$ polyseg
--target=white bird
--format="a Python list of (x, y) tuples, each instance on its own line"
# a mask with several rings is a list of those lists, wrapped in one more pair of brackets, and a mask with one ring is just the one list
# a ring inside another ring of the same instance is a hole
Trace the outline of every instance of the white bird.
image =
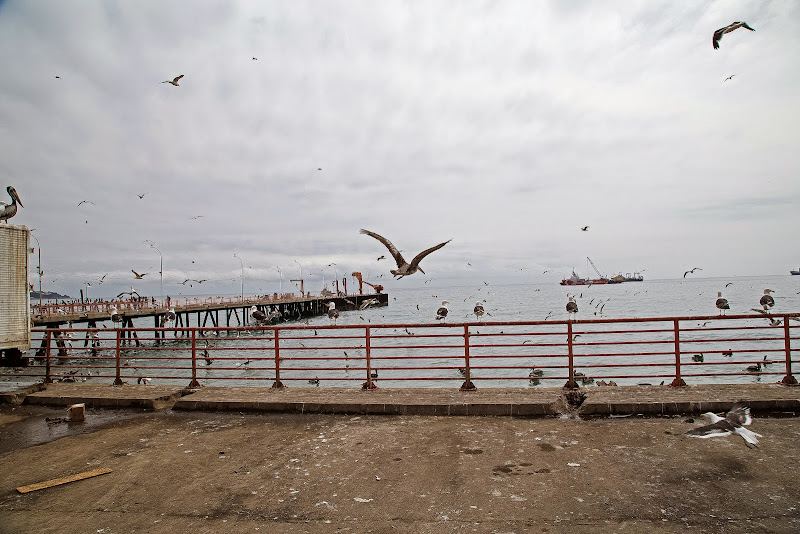
[(250, 310), (250, 316), (255, 320), (256, 324), (263, 323), (267, 321), (267, 315), (263, 312), (257, 309), (257, 306), (253, 305)]
[(418, 266), (421, 260), (431, 253), (441, 248), (451, 241), (452, 239), (427, 249), (415, 256), (410, 263), (406, 262), (399, 250), (387, 239), (373, 232), (361, 228), (360, 233), (368, 235), (378, 240), (385, 245), (395, 260), (398, 268), (389, 270), (397, 279), (413, 274), (418, 270), (424, 274), (426, 273)]
[(112, 321), (116, 324), (122, 323), (123, 319), (123, 315), (119, 313), (117, 308), (116, 306), (112, 306), (110, 312), (110, 317)]
[(143, 279), (143, 277), (151, 273), (143, 273), (141, 274), (132, 269), (132, 273), (135, 275), (135, 279), (139, 279), (139, 280)]
[(441, 306), (437, 309), (436, 316), (436, 320), (445, 320), (447, 316), (449, 311), (448, 309), (449, 301), (443, 299)]
[(174, 322), (176, 318), (175, 307), (170, 307), (169, 309), (162, 317), (160, 325), (163, 329), (165, 327), (169, 328)]
[(570, 319), (573, 319), (575, 315), (578, 311), (578, 305), (574, 300), (574, 296), (569, 296), (569, 300), (566, 306), (566, 310)]
[(169, 83), (175, 86), (179, 86), (178, 82), (182, 77), (183, 79), (184, 75), (180, 75), (171, 80), (167, 80), (160, 83)]
[(715, 304), (718, 309), (720, 310), (720, 314), (724, 316), (724, 311), (730, 309), (729, 303), (726, 299), (722, 298), (722, 293), (718, 291), (718, 297)]
[(479, 321), (485, 312), (483, 305), (481, 301), (477, 301), (475, 305), (473, 311)]
[(328, 304), (329, 308), (327, 313), (330, 321), (334, 324), (335, 324), (339, 316), (339, 314), (338, 310), (336, 310), (335, 306), (335, 302), (329, 302)]
[(8, 186), (7, 191), (12, 200), (12, 204), (7, 204), (4, 202), (0, 202), (0, 220), (7, 222), (12, 217), (16, 215), (18, 209), (17, 204), (22, 207), (24, 207), (14, 187), (12, 186)]
[(367, 308), (379, 305), (379, 303), (378, 299), (372, 298), (366, 300), (362, 302), (359, 308), (359, 310), (363, 310)]
[(742, 437), (748, 445), (758, 446), (758, 437), (762, 437), (761, 435), (745, 428), (746, 425), (750, 425), (752, 421), (749, 408), (740, 405), (736, 405), (722, 418), (711, 412), (708, 412), (702, 415), (710, 422), (710, 424), (687, 431), (686, 435), (697, 438), (708, 438), (725, 436), (734, 433)]
[(714, 49), (719, 49), (719, 42), (722, 38), (724, 34), (731, 32), (735, 30), (743, 27), (751, 31), (756, 31), (745, 22), (738, 21), (734, 22), (727, 26), (719, 29), (714, 32), (712, 39), (712, 44)]

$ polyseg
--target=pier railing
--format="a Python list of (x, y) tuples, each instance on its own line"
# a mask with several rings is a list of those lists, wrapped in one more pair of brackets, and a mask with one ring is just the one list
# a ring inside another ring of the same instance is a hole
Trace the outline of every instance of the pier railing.
[(41, 377), (45, 382), (58, 380), (124, 383), (185, 383), (190, 386), (248, 384), (279, 388), (291, 386), (407, 387), (412, 384), (433, 387), (459, 387), (465, 391), (481, 387), (560, 386), (571, 388), (592, 384), (659, 384), (684, 387), (687, 383), (772, 381), (792, 386), (797, 383), (792, 371), (798, 355), (799, 313), (785, 314), (667, 317), (565, 321), (503, 321), (462, 323), (309, 325), (286, 323), (274, 326), (202, 328), (112, 328), (34, 329), (36, 357), (16, 375)]

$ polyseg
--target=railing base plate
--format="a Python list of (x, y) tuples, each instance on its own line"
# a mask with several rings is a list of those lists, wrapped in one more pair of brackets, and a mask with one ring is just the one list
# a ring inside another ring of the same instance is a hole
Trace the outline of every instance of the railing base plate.
[(288, 386), (285, 386), (282, 382), (278, 380), (279, 381), (275, 381), (273, 385), (270, 387), (273, 389), (284, 389)]
[(362, 390), (373, 390), (378, 389), (378, 387), (375, 383), (371, 381), (367, 381), (362, 384)]
[(477, 390), (476, 386), (470, 381), (468, 380), (464, 382), (460, 388), (461, 391), (473, 391)]
[(675, 378), (670, 384), (670, 387), (688, 387), (684, 380), (679, 378)]
[(780, 382), (780, 384), (788, 386), (794, 386), (798, 385), (798, 381), (791, 375), (786, 375)]

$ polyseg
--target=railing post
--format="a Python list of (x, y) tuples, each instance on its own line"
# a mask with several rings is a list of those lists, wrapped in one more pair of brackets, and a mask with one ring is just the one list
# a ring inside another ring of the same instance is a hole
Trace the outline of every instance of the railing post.
[(116, 331), (116, 377), (112, 385), (122, 385), (123, 383), (121, 376), (121, 342), (122, 332), (119, 328)]
[(798, 383), (796, 379), (792, 376), (791, 361), (790, 330), (789, 316), (785, 314), (784, 319), (784, 331), (785, 353), (786, 376), (779, 382), (783, 385), (797, 385)]
[(681, 353), (680, 349), (679, 330), (679, 319), (674, 319), (674, 338), (676, 370), (675, 379), (671, 382), (670, 386), (675, 387), (685, 387), (687, 386), (681, 377), (681, 366), (680, 357)]
[(196, 388), (200, 386), (196, 376), (197, 372), (196, 363), (196, 358), (197, 354), (196, 347), (196, 330), (191, 330), (191, 342), (192, 364), (192, 379), (189, 385), (190, 388)]
[(46, 332), (45, 357), (46, 357), (46, 373), (44, 381), (45, 384), (49, 384), (53, 382), (51, 375), (51, 340), (52, 332), (49, 328)]
[(371, 339), (370, 335), (371, 331), (369, 325), (365, 329), (365, 342), (366, 364), (366, 370), (367, 380), (362, 386), (362, 390), (370, 390), (377, 389), (378, 386), (372, 381), (371, 366)]
[(275, 389), (282, 389), (286, 387), (280, 380), (280, 367), (279, 344), (279, 330), (276, 328), (274, 331), (275, 336), (274, 341), (275, 372), (276, 374), (274, 383), (271, 387)]
[(572, 326), (572, 322), (571, 318), (567, 323), (567, 336), (568, 358), (568, 380), (565, 384), (563, 388), (572, 390), (580, 388), (574, 378), (574, 362)]
[(470, 345), (469, 344), (469, 332), (468, 325), (464, 324), (464, 346), (465, 368), (465, 380), (460, 389), (462, 391), (475, 391), (477, 388), (471, 381), (470, 353), (469, 352)]

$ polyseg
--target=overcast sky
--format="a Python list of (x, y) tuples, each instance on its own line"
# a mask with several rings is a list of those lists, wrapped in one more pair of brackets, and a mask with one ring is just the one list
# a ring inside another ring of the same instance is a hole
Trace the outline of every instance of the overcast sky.
[[(163, 253), (165, 293), (239, 293), (242, 257), (246, 294), (278, 291), (280, 266), (285, 292), (302, 269), (309, 290), (319, 292), (323, 267), (327, 281), (357, 270), (390, 288), (477, 281), (555, 283), (573, 269), (586, 276), (586, 255), (608, 274), (645, 269), (648, 278), (679, 278), (687, 268), (702, 267), (701, 276), (786, 274), (800, 263), (797, 234), (800, 211), (800, 3), (793, 1), (556, 1), (438, 2), (416, 1), (68, 1), (8, 0), (0, 4), (0, 183), (15, 186), (25, 206), (11, 222), (32, 227), (42, 246), (43, 287), (77, 295), (82, 284), (107, 275), (104, 285), (89, 292), (108, 296), (129, 287), (158, 296), (159, 254), (143, 240), (152, 240)], [(421, 262), (425, 272), (391, 283), (385, 247), (358, 229), (363, 227), (388, 237), (410, 260), (417, 252), (452, 237), (453, 241)], [(718, 50), (712, 49), (712, 32), (735, 21), (747, 21), (756, 31), (741, 29), (725, 35)], [(178, 285), (187, 278), (210, 279), (201, 286)], [(183, 73), (180, 87), (159, 83)], [(135, 281), (130, 269), (152, 274)]]

